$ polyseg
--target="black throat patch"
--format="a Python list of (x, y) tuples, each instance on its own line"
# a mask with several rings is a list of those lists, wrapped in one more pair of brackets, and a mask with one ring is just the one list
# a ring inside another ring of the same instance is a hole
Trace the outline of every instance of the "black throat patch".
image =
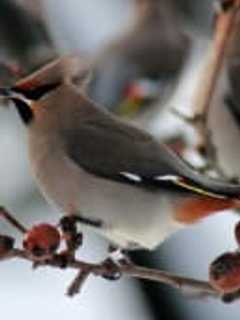
[(14, 103), (19, 114), (21, 118), (24, 123), (24, 124), (29, 125), (32, 121), (34, 117), (33, 111), (31, 109), (29, 105), (25, 102), (17, 98), (13, 98), (12, 100)]

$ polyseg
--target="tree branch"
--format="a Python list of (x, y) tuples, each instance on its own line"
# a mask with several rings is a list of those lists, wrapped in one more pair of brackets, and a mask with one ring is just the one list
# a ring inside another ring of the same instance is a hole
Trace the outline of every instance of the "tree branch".
[[(185, 277), (178, 275), (158, 270), (132, 265), (116, 266), (116, 270), (122, 274), (130, 277), (162, 283), (185, 292), (189, 292), (194, 294), (194, 296), (203, 297), (221, 297), (221, 295), (207, 282)], [(109, 270), (105, 263), (105, 261), (100, 263), (91, 263), (79, 260), (74, 258), (73, 260), (68, 262), (64, 268), (68, 268), (78, 270), (78, 274), (70, 286), (67, 292), (70, 297), (78, 293), (90, 274), (97, 276), (103, 276), (107, 274)], [(61, 259), (62, 259), (61, 254), (56, 254), (50, 259), (40, 261), (24, 250), (20, 249), (14, 249), (1, 260), (6, 260), (18, 258), (37, 264), (38, 267), (48, 266), (61, 269), (63, 268)]]
[[(127, 263), (122, 262), (109, 264), (111, 260), (107, 259), (99, 263), (91, 263), (80, 260), (76, 258), (76, 252), (83, 241), (79, 242), (77, 228), (78, 218), (74, 220), (74, 216), (65, 216), (57, 225), (62, 229), (62, 241), (66, 242), (71, 239), (77, 243), (71, 249), (70, 254), (66, 243), (67, 250), (56, 253), (57, 249), (51, 254), (43, 255), (35, 254), (36, 250), (31, 250), (29, 246), (22, 248), (18, 248), (12, 247), (15, 241), (11, 241), (12, 246), (9, 246), (9, 243), (0, 243), (0, 261), (4, 261), (14, 259), (19, 259), (29, 261), (35, 269), (39, 267), (49, 267), (61, 269), (72, 269), (77, 270), (77, 274), (71, 283), (67, 290), (67, 295), (71, 297), (79, 293), (90, 275), (101, 276), (106, 279), (117, 279), (112, 275), (116, 274), (125, 275), (130, 277), (163, 283), (179, 290), (191, 293), (196, 297), (221, 297), (221, 294), (214, 289), (208, 282), (197, 280), (166, 272), (142, 267)], [(39, 226), (43, 226), (46, 231), (46, 224), (40, 224), (31, 228), (29, 230), (14, 218), (11, 213), (4, 208), (0, 207), (1, 216), (22, 234), (25, 242), (30, 233), (32, 236), (34, 231), (38, 230), (35, 240), (41, 245), (43, 239), (46, 246), (48, 235), (47, 233), (39, 234)], [(11, 237), (2, 235), (2, 238), (7, 240)], [(52, 239), (52, 226), (51, 229), (50, 239)], [(66, 240), (66, 230), (69, 235)], [(33, 236), (29, 240), (33, 241)]]
[(226, 58), (232, 45), (232, 40), (234, 35), (237, 31), (238, 26), (237, 21), (240, 10), (240, 0), (219, 0), (219, 4), (221, 8), (216, 19), (214, 37), (209, 52), (209, 56), (206, 64), (200, 76), (199, 82), (196, 88), (193, 100), (193, 116), (185, 120), (193, 125), (198, 135), (197, 149), (205, 156), (207, 156), (208, 166), (218, 171), (222, 175), (224, 176), (218, 164), (217, 153), (211, 139), (211, 133), (208, 128), (208, 119), (212, 101), (217, 88), (219, 79), (224, 67)]
[[(198, 118), (199, 120), (201, 117), (205, 126), (205, 120), (207, 119), (212, 100), (216, 87), (218, 83), (219, 77), (223, 67), (225, 59), (231, 44), (231, 40), (233, 35), (236, 31), (237, 24), (236, 23), (237, 15), (239, 14), (240, 6), (240, 0), (233, 0), (231, 5), (224, 10), (224, 7), (219, 14), (216, 21), (215, 33), (212, 45), (210, 49), (210, 56), (206, 66), (200, 79), (199, 83), (195, 97), (194, 106), (195, 109), (194, 116)], [(201, 128), (201, 133), (205, 131), (205, 127)]]

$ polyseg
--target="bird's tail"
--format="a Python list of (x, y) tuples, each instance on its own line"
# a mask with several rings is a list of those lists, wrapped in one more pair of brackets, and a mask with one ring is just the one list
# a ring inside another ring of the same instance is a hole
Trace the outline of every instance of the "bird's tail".
[(176, 156), (174, 160), (175, 169), (178, 174), (177, 175), (175, 183), (180, 186), (187, 189), (200, 194), (205, 195), (221, 198), (233, 198), (240, 199), (240, 183), (232, 183), (222, 180), (211, 178), (199, 173), (185, 162)]
[(211, 178), (201, 174), (190, 168), (187, 168), (183, 177), (179, 179), (178, 184), (195, 192), (211, 196), (222, 198), (228, 197), (229, 198), (240, 198), (240, 184), (236, 184)]

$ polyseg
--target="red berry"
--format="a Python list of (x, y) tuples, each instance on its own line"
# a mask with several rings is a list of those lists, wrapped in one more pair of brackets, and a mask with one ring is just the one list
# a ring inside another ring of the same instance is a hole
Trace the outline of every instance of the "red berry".
[(209, 275), (209, 279), (212, 286), (217, 290), (225, 294), (234, 292), (240, 289), (240, 253), (225, 253), (212, 262), (210, 266)]
[(58, 249), (60, 242), (60, 234), (56, 227), (48, 224), (38, 224), (40, 225), (33, 226), (26, 234), (24, 238), (23, 244), (24, 248), (36, 257), (45, 257), (53, 254)]
[(235, 238), (236, 240), (238, 245), (240, 246), (240, 222), (238, 222), (235, 227)]

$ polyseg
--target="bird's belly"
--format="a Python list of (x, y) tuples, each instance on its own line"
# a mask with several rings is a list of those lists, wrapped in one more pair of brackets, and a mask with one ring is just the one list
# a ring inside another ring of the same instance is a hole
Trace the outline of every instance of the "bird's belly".
[(128, 247), (136, 244), (141, 247), (152, 248), (156, 246), (172, 233), (178, 229), (180, 225), (173, 219), (173, 212), (170, 201), (158, 193), (149, 192), (136, 187), (121, 183), (99, 178), (85, 171), (71, 161), (58, 154), (54, 156), (52, 153), (51, 157), (45, 157), (33, 160), (33, 170), (44, 194), (50, 201), (55, 203), (59, 209), (67, 213), (80, 213), (86, 218), (103, 222), (104, 228), (99, 232), (116, 244), (122, 247)]

